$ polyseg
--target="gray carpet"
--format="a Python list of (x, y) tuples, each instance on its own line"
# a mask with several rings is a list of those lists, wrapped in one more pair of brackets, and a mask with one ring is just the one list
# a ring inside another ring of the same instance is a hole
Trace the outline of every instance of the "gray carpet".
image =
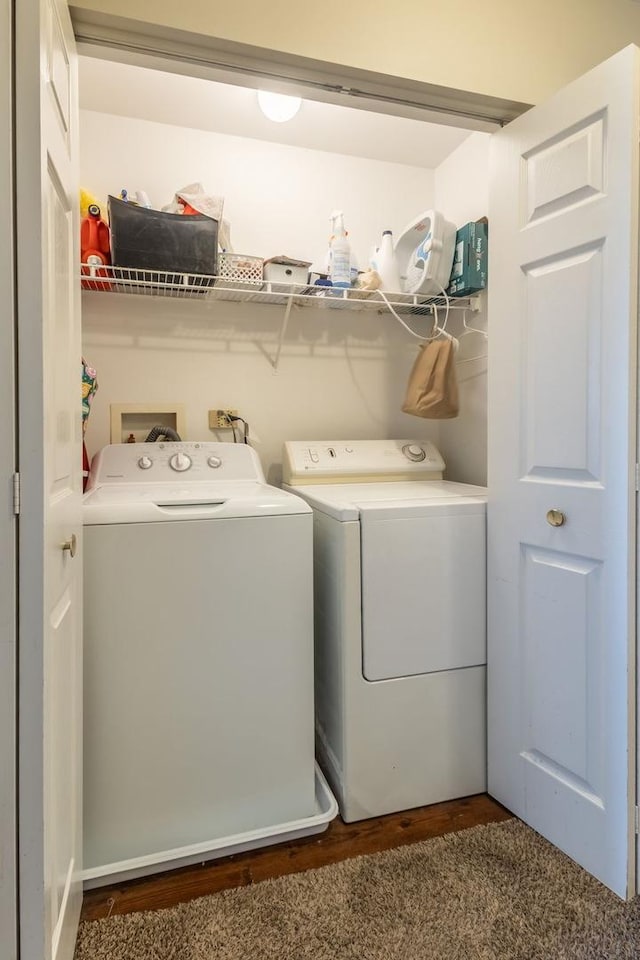
[(476, 827), (447, 836), (202, 898), (167, 910), (119, 916), (81, 924), (76, 960), (340, 960), (535, 960), (633, 960), (640, 958), (640, 899), (626, 905), (519, 821), (514, 820)]

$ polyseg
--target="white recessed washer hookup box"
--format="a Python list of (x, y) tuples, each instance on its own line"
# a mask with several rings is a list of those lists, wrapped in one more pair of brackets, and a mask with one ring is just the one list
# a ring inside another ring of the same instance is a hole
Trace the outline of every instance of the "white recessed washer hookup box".
[(175, 430), (182, 439), (186, 439), (186, 421), (184, 405), (177, 403), (155, 403), (111, 403), (110, 408), (110, 440), (111, 444), (131, 442), (144, 442), (147, 436), (154, 426), (162, 425)]

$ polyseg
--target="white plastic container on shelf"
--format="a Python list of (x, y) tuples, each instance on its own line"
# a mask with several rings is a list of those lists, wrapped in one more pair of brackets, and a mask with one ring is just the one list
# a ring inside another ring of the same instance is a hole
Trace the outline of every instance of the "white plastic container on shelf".
[(376, 249), (375, 253), (372, 259), (372, 266), (380, 276), (382, 283), (382, 290), (386, 292), (401, 292), (402, 290), (397, 260), (394, 249), (392, 231), (390, 230), (384, 230), (382, 234), (382, 241), (380, 247)]
[(395, 245), (395, 253), (400, 275), (401, 291), (412, 294), (438, 295), (442, 293), (448, 285), (451, 273), (455, 248), (456, 232), (456, 225), (446, 220), (439, 211), (428, 210), (415, 219), (404, 229)]

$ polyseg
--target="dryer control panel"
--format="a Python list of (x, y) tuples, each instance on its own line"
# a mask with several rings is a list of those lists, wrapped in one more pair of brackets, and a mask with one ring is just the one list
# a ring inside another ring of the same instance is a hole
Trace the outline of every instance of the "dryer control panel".
[(339, 440), (289, 441), (285, 443), (283, 454), (283, 482), (292, 485), (348, 482), (442, 479), (445, 464), (437, 448), (430, 441), (406, 439), (402, 440), (359, 440), (351, 441)]

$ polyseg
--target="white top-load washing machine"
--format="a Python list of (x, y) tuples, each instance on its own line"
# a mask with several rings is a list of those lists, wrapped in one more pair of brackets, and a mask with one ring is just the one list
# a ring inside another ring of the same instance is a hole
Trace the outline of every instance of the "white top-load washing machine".
[(225, 837), (243, 849), (276, 839), (279, 825), (318, 826), (314, 758), (313, 705), (312, 512), (304, 500), (266, 484), (256, 452), (245, 444), (185, 443), (118, 444), (104, 449), (93, 460), (89, 490), (84, 499), (85, 588), (84, 593), (84, 852), (85, 882), (135, 875), (187, 861), (225, 853)]
[(352, 821), (485, 791), (486, 783), (485, 711), (486, 617), (486, 488), (443, 481), (444, 461), (432, 443), (395, 440), (368, 441), (298, 441), (285, 443), (283, 462), (284, 488), (303, 496), (314, 510), (315, 640), (316, 727), (318, 752), (345, 820)]

